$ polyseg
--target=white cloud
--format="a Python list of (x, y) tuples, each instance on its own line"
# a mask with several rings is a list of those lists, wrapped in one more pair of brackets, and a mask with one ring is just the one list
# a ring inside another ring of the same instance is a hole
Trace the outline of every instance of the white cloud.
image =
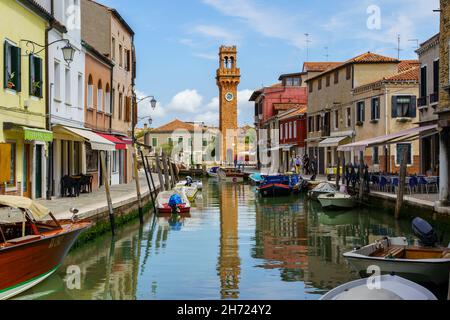
[(212, 38), (220, 41), (225, 43), (223, 44), (232, 44), (236, 42), (238, 40), (239, 36), (236, 35), (225, 29), (218, 26), (212, 25), (199, 25), (194, 28), (193, 32), (200, 34), (204, 36)]
[(203, 59), (210, 60), (217, 60), (219, 59), (217, 55), (218, 54), (206, 53), (193, 53), (193, 56)]
[(200, 107), (202, 106), (203, 98), (196, 90), (188, 90), (190, 89), (179, 92), (175, 95), (171, 100), (167, 107), (167, 111), (178, 112), (191, 113), (195, 113), (200, 111)]

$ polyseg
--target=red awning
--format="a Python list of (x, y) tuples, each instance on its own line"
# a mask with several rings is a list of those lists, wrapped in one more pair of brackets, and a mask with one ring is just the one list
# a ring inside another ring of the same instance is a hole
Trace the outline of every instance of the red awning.
[(114, 136), (100, 133), (97, 133), (98, 135), (107, 140), (114, 143), (116, 147), (116, 150), (125, 150), (127, 149), (126, 144), (125, 142), (119, 139)]
[(116, 136), (116, 138), (120, 139), (122, 142), (123, 143), (127, 145), (133, 145), (133, 140), (127, 137), (120, 136)]

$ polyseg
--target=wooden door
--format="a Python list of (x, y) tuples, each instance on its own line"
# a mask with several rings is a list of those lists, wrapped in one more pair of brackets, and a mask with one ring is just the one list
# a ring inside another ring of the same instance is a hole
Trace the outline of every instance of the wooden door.
[(22, 178), (23, 187), (22, 185), (23, 191), (23, 196), (26, 197), (30, 198), (31, 196), (31, 169), (31, 145), (27, 144), (24, 145), (23, 156), (23, 180)]

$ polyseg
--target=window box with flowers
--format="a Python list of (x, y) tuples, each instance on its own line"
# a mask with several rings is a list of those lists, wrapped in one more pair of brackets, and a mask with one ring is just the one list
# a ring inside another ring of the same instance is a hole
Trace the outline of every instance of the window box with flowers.
[(18, 92), (22, 91), (21, 90), (21, 49), (15, 46), (6, 40), (4, 43), (4, 67), (3, 71), (4, 77), (4, 88)]

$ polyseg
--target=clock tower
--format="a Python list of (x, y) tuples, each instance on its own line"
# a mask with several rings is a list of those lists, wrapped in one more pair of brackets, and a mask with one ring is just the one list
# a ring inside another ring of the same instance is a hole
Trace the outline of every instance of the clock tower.
[(229, 47), (227, 46), (221, 46), (219, 54), (219, 67), (216, 78), (219, 89), (219, 103), (220, 107), (219, 112), (220, 117), (219, 122), (219, 128), (222, 135), (221, 148), (221, 161), (229, 164), (233, 163), (234, 157), (237, 153), (237, 139), (236, 134), (238, 127), (237, 102), (237, 89), (240, 82), (240, 69), (236, 67), (237, 63), (237, 50), (236, 46)]

